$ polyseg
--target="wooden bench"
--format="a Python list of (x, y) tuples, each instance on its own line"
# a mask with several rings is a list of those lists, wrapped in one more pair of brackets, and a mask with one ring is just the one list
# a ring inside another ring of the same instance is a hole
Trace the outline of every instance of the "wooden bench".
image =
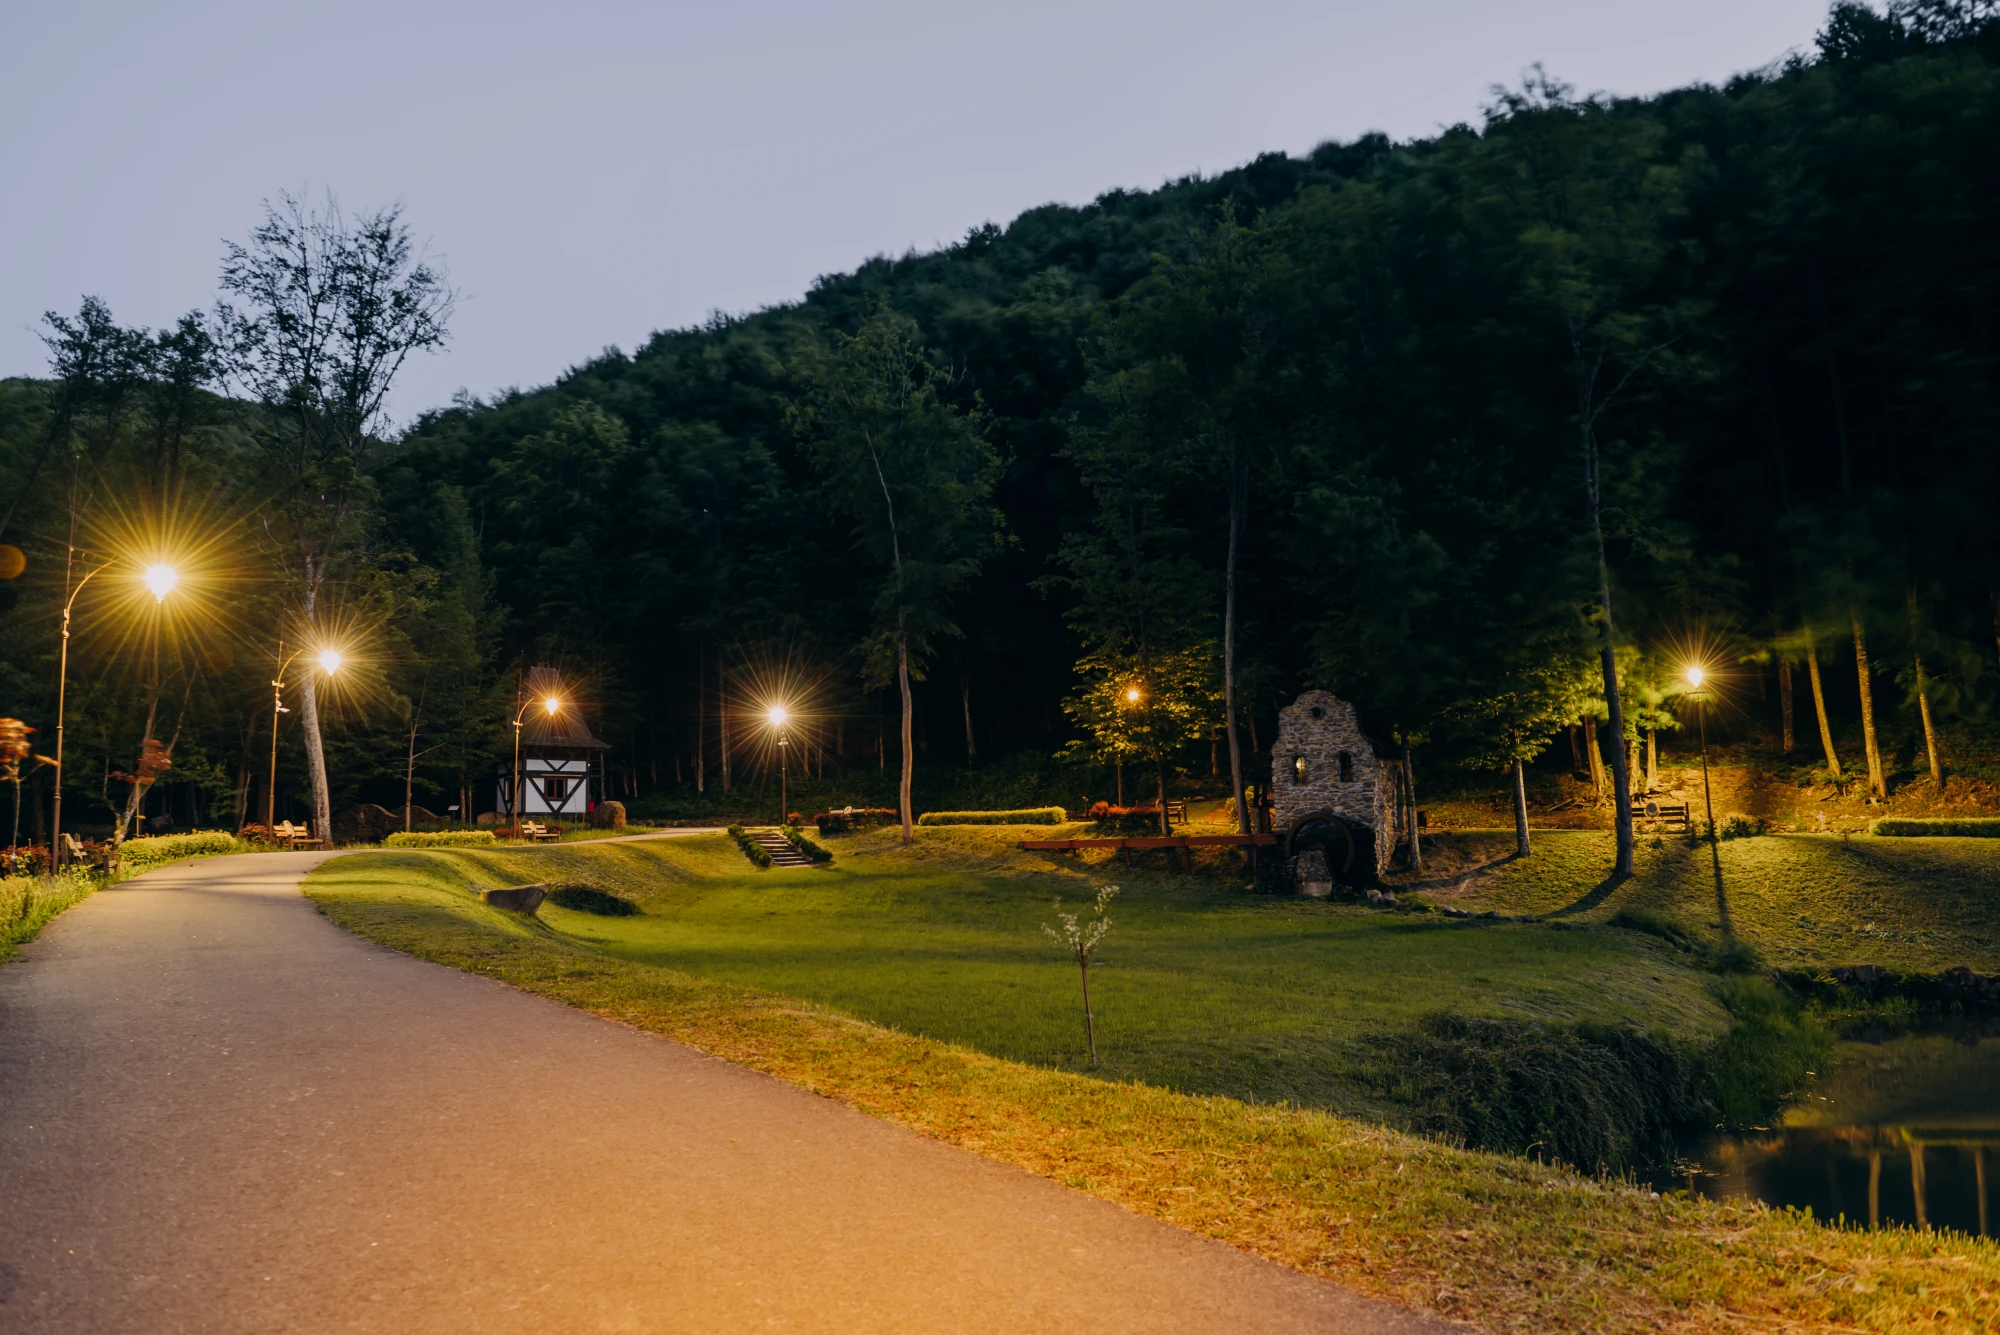
[(520, 824), (520, 830), (523, 835), (533, 841), (559, 841), (561, 833), (537, 822), (525, 821)]
[(1177, 823), (1183, 825), (1188, 824), (1188, 803), (1186, 799), (1168, 799), (1165, 804), (1165, 811), (1169, 826)]
[(272, 841), (294, 847), (301, 843), (311, 842), (312, 838), (309, 823), (294, 824), (287, 819), (272, 827), (271, 834)]
[(1676, 803), (1647, 800), (1643, 806), (1641, 815), (1646, 821), (1686, 829), (1691, 827), (1690, 805), (1685, 802)]
[(72, 833), (65, 831), (62, 835), (66, 862), (70, 865), (89, 865), (89, 855)]

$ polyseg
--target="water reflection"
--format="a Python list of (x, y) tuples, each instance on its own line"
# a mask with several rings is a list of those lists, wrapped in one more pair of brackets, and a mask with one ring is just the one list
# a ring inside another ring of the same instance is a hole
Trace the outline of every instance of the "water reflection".
[(1771, 1131), (1719, 1140), (1703, 1148), (1678, 1185), (1707, 1197), (1759, 1199), (1775, 1205), (1810, 1207), (1817, 1218), (1853, 1226), (1912, 1225), (1990, 1236), (1993, 1222), (1988, 1166), (2000, 1166), (2000, 1038), (1990, 1023), (1880, 1041), (1842, 1043), (1827, 1075)]

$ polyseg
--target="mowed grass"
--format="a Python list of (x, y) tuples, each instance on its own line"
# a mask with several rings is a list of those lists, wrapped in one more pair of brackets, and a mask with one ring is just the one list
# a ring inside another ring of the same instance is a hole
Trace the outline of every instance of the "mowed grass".
[(861, 1019), (1037, 1065), (1083, 1070), (1087, 1060), (1078, 969), (1041, 929), (1055, 920), (1053, 901), (1079, 912), (1105, 882), (1122, 887), (1109, 912), (1115, 926), (1091, 975), (1101, 1076), (1258, 1101), (1284, 1100), (1383, 1117), (1359, 1069), (1367, 1034), (1406, 1026), (1429, 1011), (1548, 1020), (1618, 1022), (1705, 1039), (1727, 1025), (1706, 976), (1663, 941), (1610, 928), (1480, 923), (1243, 893), (1233, 876), (1099, 865), (1014, 851), (1019, 832), (925, 828), (915, 850), (902, 850), (894, 830), (834, 841), (841, 854), (830, 868), (756, 871), (723, 836), (695, 836), (616, 845), (574, 862), (563, 849), (513, 856), (475, 849), (443, 854), (481, 885), (528, 879), (586, 883), (636, 900), (641, 915), (610, 919), (544, 905), (540, 916), (555, 931), (612, 956), (813, 1001)]
[(1452, 833), (1427, 840), (1427, 875), (1396, 877), (1424, 901), (1468, 909), (1550, 915), (1554, 921), (1601, 923), (1625, 908), (1659, 915), (1700, 938), (1719, 939), (1725, 927), (1755, 947), (1770, 966), (1791, 969), (1872, 963), (1902, 970), (1934, 972), (1961, 964), (1982, 972), (2000, 971), (2000, 840), (1968, 838), (1896, 838), (1786, 834), (1719, 841), (1722, 895), (1718, 896), (1709, 844), (1676, 836), (1640, 837), (1633, 879), (1616, 885), (1606, 883), (1614, 849), (1610, 833), (1590, 831), (1535, 832), (1530, 859), (1514, 860), (1512, 830)]
[[(828, 965), (812, 934), (856, 971), (921, 972), (1016, 949), (1058, 885), (1073, 904), (1099, 879), (1084, 870), (1047, 865), (955, 835), (910, 850), (846, 843), (842, 872), (748, 873), (728, 842), (716, 838), (469, 854), (455, 850), (360, 854), (323, 865), (306, 889), (331, 920), (398, 950), (481, 974), (684, 1042), (938, 1138), (1388, 1300), (1493, 1330), (1733, 1332), (1751, 1330), (1985, 1331), (2000, 1290), (2000, 1247), (1981, 1239), (1897, 1229), (1876, 1233), (1830, 1230), (1795, 1212), (1682, 1199), (1501, 1155), (1474, 1153), (1313, 1109), (1174, 1092), (1149, 1083), (1103, 1080), (855, 1019), (856, 1002), (834, 1008), (721, 979), (729, 955), (769, 946), (784, 977), (824, 980)], [(1549, 941), (1542, 963), (1608, 978), (1594, 942), (1623, 943), (1627, 964), (1688, 1001), (1691, 1024), (1709, 1023), (1695, 986), (1635, 933), (1485, 926), (1412, 934), (1409, 920), (1310, 905), (1244, 904), (1216, 885), (1144, 872), (1123, 875), (1120, 928), (1134, 981), (1121, 1006), (1170, 986), (1199, 955), (1187, 922), (1203, 902), (1218, 923), (1240, 910), (1251, 927), (1226, 926), (1233, 949), (1266, 950), (1331, 1002), (1351, 995), (1380, 1015), (1397, 969), (1422, 968), (1419, 954), (1484, 941), (1461, 957), (1503, 986)], [(564, 878), (635, 897), (655, 920), (685, 919), (701, 929), (643, 952), (698, 963), (709, 976), (635, 959), (610, 921), (552, 911), (546, 922), (490, 910), (476, 898), (477, 886)], [(1210, 962), (1220, 995), (1242, 1014), (1263, 1008), (1265, 1032), (1291, 1032), (1301, 1008), (1274, 1001), (1254, 966), (1238, 973)], [(1401, 1010), (1421, 1013), (1443, 985), (1459, 1005), (1475, 998), (1465, 970), (1406, 972)], [(967, 916), (972, 894), (1015, 926), (982, 934)], [(935, 998), (904, 1007), (969, 1018), (978, 1006)], [(1358, 974), (1347, 990), (1302, 968), (1317, 951), (1327, 976)], [(928, 943), (883, 954), (892, 925)], [(888, 987), (853, 994), (892, 1011)], [(841, 886), (870, 909), (829, 902)], [(1581, 995), (1540, 1002), (1583, 1009)], [(1360, 1022), (1328, 1013), (1328, 1031)], [(728, 914), (764, 921), (731, 929)]]

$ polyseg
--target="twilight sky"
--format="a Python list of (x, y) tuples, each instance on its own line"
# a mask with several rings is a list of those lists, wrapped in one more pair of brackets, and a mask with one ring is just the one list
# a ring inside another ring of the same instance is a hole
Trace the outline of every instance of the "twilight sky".
[(222, 238), (246, 235), (265, 197), (285, 188), (335, 191), (350, 209), (399, 200), (463, 293), (449, 350), (408, 366), (392, 407), (401, 420), (452, 395), (543, 383), (610, 343), (630, 349), (651, 331), (794, 299), (819, 274), (848, 269), (871, 254), (934, 248), (1047, 201), (1081, 203), (1114, 186), (1138, 187), (1379, 129), (1402, 139), (1476, 116), (1493, 83), (1512, 83), (1535, 60), (1582, 90), (1639, 94), (1755, 68), (1811, 42), (1827, 0), (1238, 0), (1226, 3), (1013, 0), (981, 6), (889, 0), (874, 3), (459, 0), (354, 0), (305, 6), (280, 0), (7, 0), (0, 22), (0, 125), (6, 125), (8, 194), (0, 214), (0, 375), (42, 373), (39, 315), (100, 294), (124, 323), (158, 325), (212, 301)]

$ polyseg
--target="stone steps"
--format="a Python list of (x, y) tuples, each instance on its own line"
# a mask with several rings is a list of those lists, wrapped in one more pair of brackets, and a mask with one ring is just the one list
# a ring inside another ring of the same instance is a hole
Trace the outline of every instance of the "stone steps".
[(814, 863), (777, 831), (750, 831), (750, 838), (768, 853), (774, 867), (810, 867)]

